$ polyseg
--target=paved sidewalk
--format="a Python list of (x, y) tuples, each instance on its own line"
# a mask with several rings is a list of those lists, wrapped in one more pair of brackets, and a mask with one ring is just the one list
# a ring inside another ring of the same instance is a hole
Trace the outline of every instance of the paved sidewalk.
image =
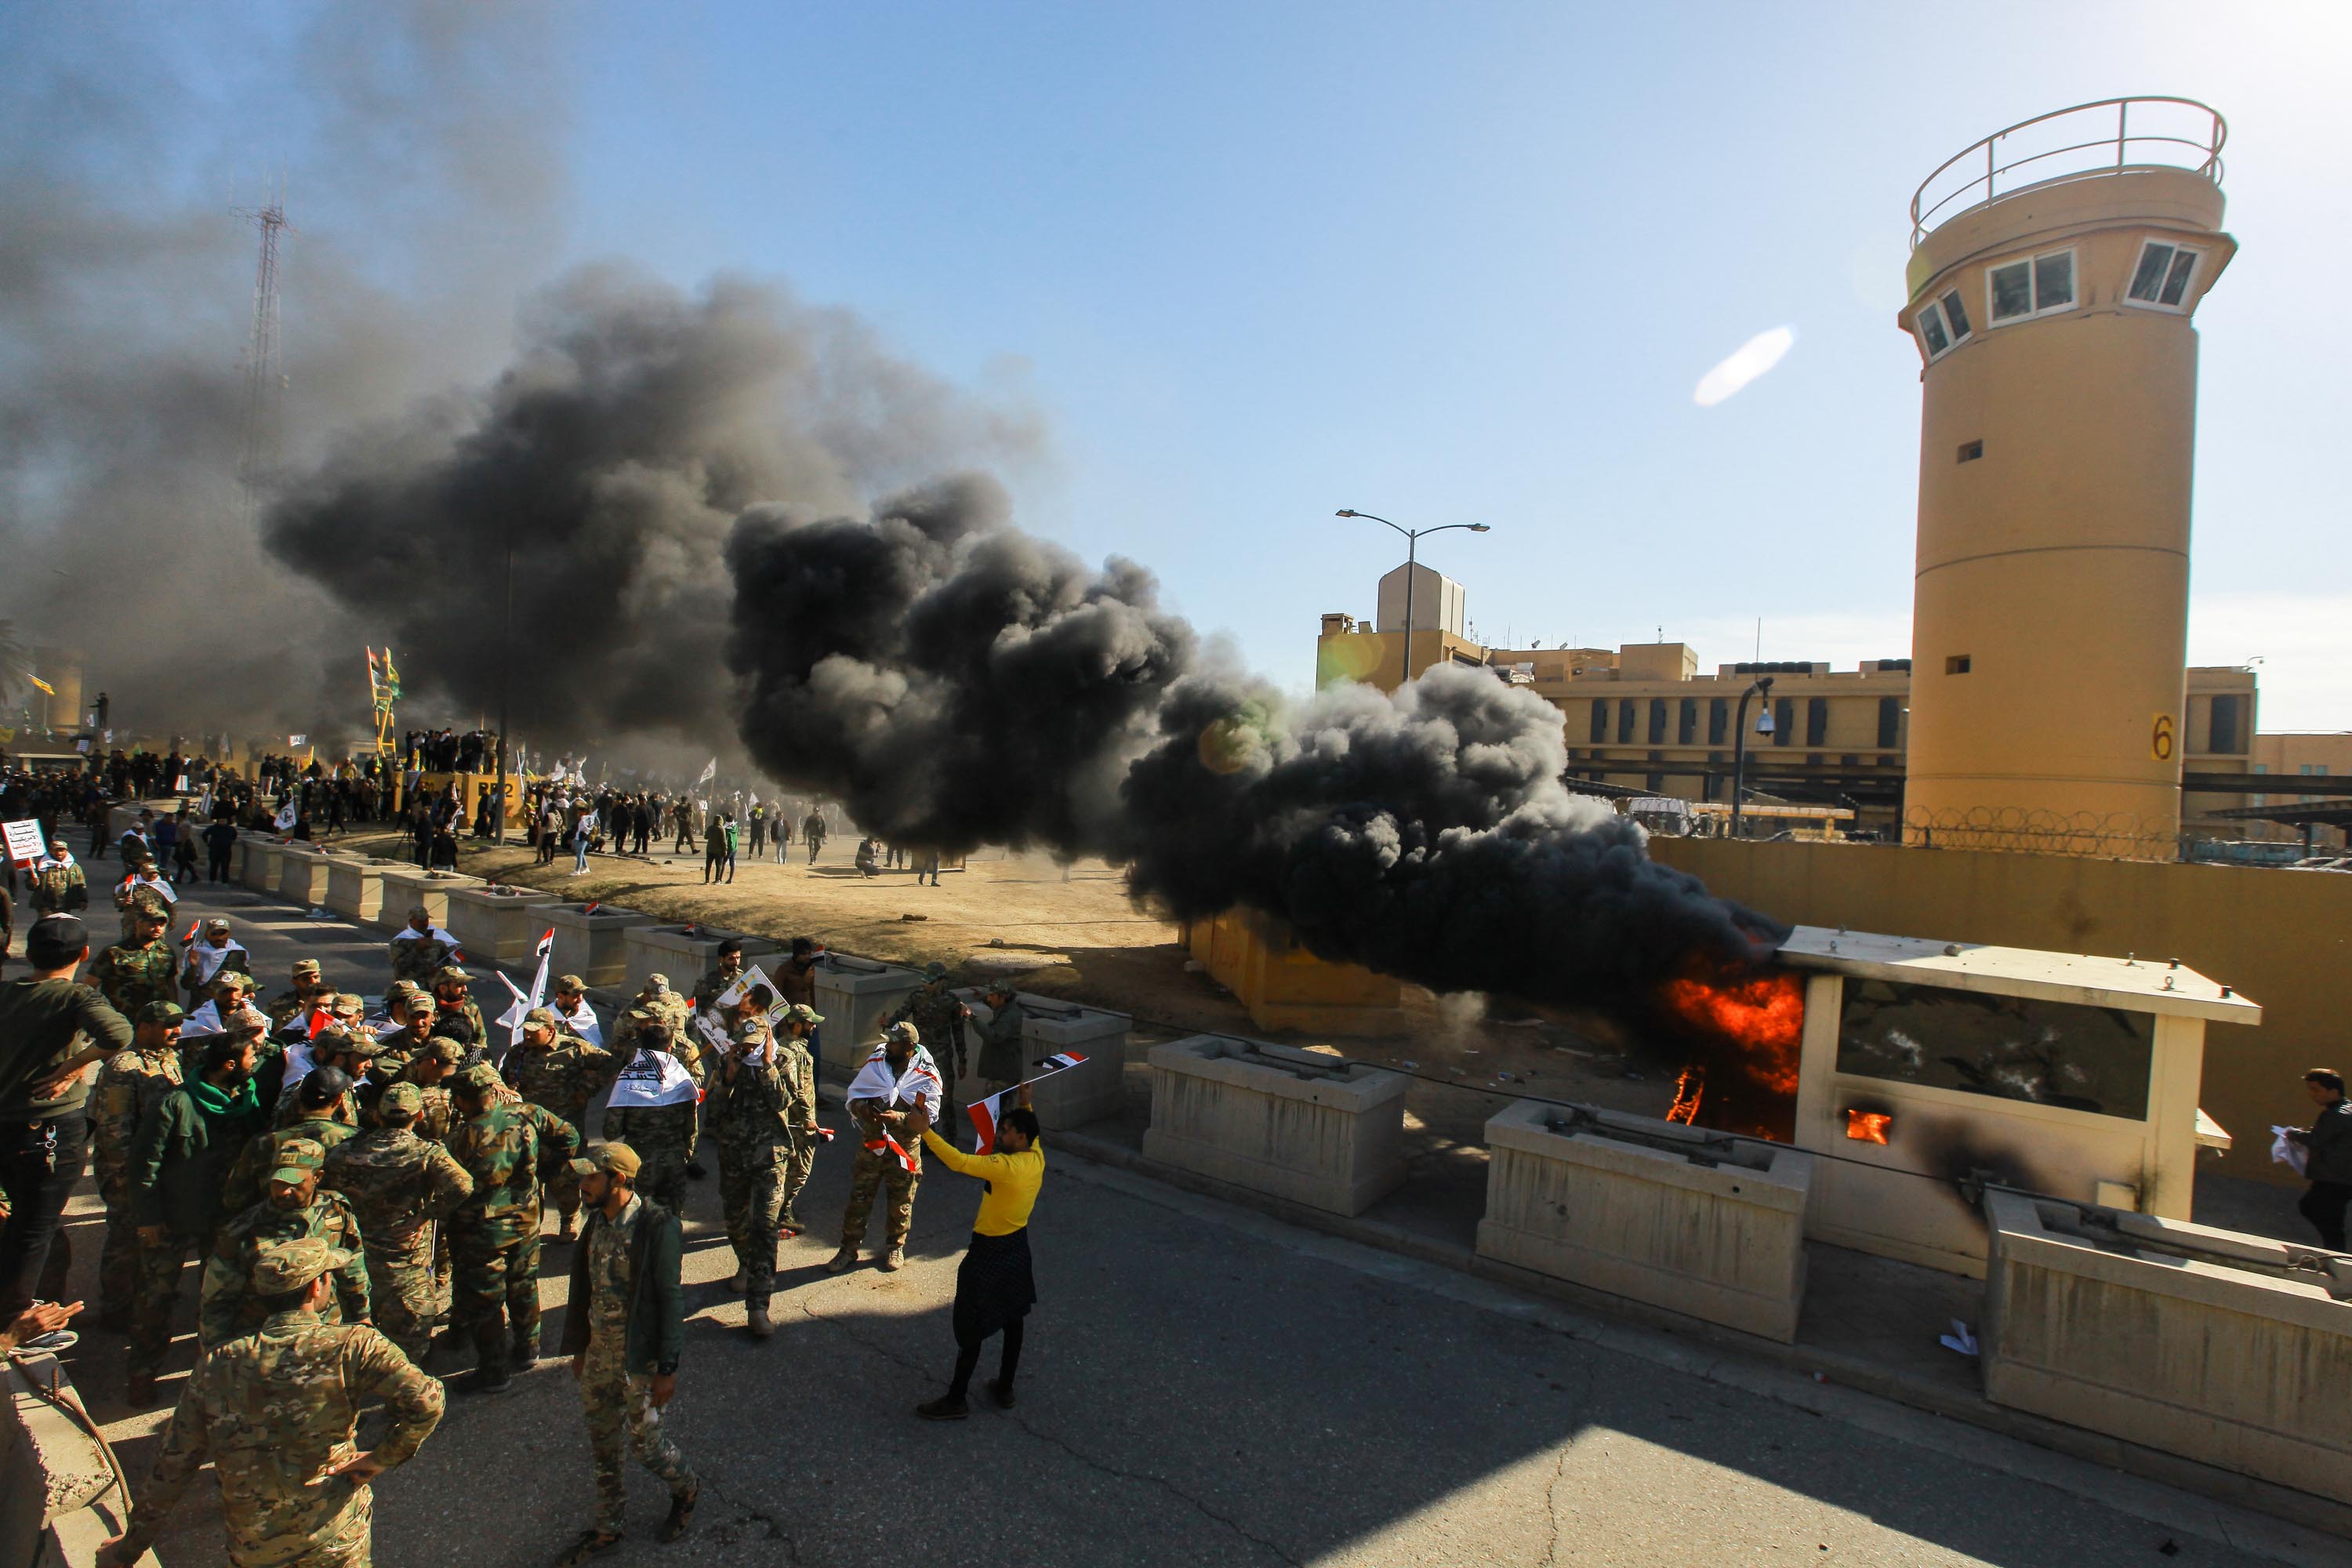
[[(1053, 1151), (1034, 1229), (1042, 1301), (1032, 1321), (1018, 1409), (936, 1426), (911, 1416), (950, 1369), (949, 1301), (977, 1194), (973, 1184), (934, 1166), (925, 1173), (908, 1268), (826, 1276), (850, 1162), (842, 1143), (824, 1152), (804, 1205), (816, 1233), (785, 1247), (774, 1341), (751, 1342), (722, 1281), (732, 1268), (710, 1180), (689, 1194), (688, 1351), (669, 1426), (709, 1486), (694, 1534), (672, 1548), (654, 1545), (660, 1489), (635, 1474), (631, 1541), (605, 1563), (883, 1565), (1368, 1564), (1727, 1564), (1770, 1561), (1918, 1564), (2352, 1563), (2352, 1546), (1687, 1340), (1658, 1334), (1412, 1258), (1355, 1244)], [(378, 1487), (377, 1562), (493, 1568), (548, 1563), (584, 1521), (591, 1483), (575, 1396), (562, 1365), (549, 1363), (490, 1402), (459, 1398), (423, 1454)], [(195, 889), (190, 911), (223, 909), (272, 984), (299, 952), (320, 955), (339, 984), (383, 984), (382, 938), (229, 891)], [(95, 1330), (73, 1355), (74, 1372), (139, 1485), (163, 1415), (122, 1419), (118, 1338)], [(176, 1568), (226, 1562), (209, 1488), (195, 1488), (162, 1553)], [(569, 1248), (549, 1245), (541, 1289), (556, 1335)], [(82, 1278), (95, 1260), (95, 1226), (75, 1227)]]

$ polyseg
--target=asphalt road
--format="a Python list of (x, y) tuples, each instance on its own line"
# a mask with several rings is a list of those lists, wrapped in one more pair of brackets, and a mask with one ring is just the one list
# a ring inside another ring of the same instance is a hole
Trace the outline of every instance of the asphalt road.
[[(921, 1423), (911, 1407), (938, 1392), (953, 1362), (948, 1303), (978, 1192), (936, 1164), (926, 1171), (907, 1268), (826, 1276), (850, 1162), (842, 1143), (824, 1152), (803, 1207), (817, 1232), (784, 1248), (775, 1338), (762, 1344), (743, 1334), (713, 1178), (689, 1202), (688, 1347), (669, 1428), (707, 1483), (695, 1531), (672, 1548), (652, 1542), (666, 1504), (659, 1483), (633, 1471), (631, 1537), (605, 1563), (891, 1565), (1403, 1564), (1993, 1563), (2021, 1567), (2352, 1561), (2346, 1544), (1781, 1371), (1570, 1311), (1436, 1267), (1370, 1250), (1052, 1152), (1032, 1231), (1039, 1286), (1013, 1413), (979, 1402), (964, 1424)], [(490, 1568), (551, 1562), (586, 1521), (592, 1485), (574, 1387), (562, 1363), (550, 1361), (504, 1397), (460, 1398), (419, 1457), (379, 1485), (375, 1560), (393, 1568), (447, 1563)], [(273, 986), (294, 956), (315, 952), (342, 985), (379, 989), (387, 975), (376, 937), (230, 892), (194, 890), (183, 909), (228, 912)], [(137, 1484), (152, 1458), (157, 1416), (121, 1420), (119, 1341), (92, 1331), (73, 1369)], [(209, 1489), (195, 1489), (161, 1553), (174, 1567), (226, 1562)], [(569, 1248), (545, 1248), (548, 1343), (555, 1344)], [(75, 1233), (85, 1280), (98, 1234), (85, 1217)], [(487, 1013), (502, 986), (477, 983)]]

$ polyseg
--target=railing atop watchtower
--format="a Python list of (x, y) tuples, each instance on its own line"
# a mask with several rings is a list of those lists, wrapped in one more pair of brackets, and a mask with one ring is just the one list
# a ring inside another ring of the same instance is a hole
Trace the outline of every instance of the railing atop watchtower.
[[(2170, 97), (2134, 97), (2094, 101), (2039, 116), (1995, 132), (1953, 156), (1921, 183), (1910, 204), (1913, 249), (1939, 222), (2001, 195), (2005, 180), (2008, 191), (2149, 168), (2188, 168), (2220, 184), (2227, 124), (2218, 111), (2197, 100)], [(2021, 144), (2035, 149), (2003, 159), (2003, 143), (2032, 130)], [(2017, 172), (2037, 164), (2048, 164), (2015, 179)], [(2132, 129), (2136, 114), (2144, 129)], [(2062, 143), (2042, 148), (2045, 139)]]

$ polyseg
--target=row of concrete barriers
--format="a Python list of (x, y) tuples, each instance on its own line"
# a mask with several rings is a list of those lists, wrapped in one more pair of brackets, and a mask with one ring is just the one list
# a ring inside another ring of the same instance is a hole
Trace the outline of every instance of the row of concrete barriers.
[[(1989, 1400), (2349, 1504), (2352, 1498), (2352, 1257), (2114, 1209), (1994, 1189), (1983, 1204), (1990, 1234), (1980, 1360)], [(1793, 1342), (1805, 1286), (1807, 1220), (1818, 1156), (1652, 1119), (1523, 1099), (1487, 1121), (1488, 1186), (1477, 1252), (1518, 1268), (1786, 1342)], [(1153, 1047), (1150, 1159), (1334, 1213), (1360, 1215), (1404, 1180), (1404, 1076), (1322, 1054), (1223, 1037), (1201, 1037)]]
[[(2352, 1504), (2352, 1408), (2339, 1395), (2352, 1376), (2352, 1258), (2136, 1214), (1994, 1192), (1985, 1205), (1990, 1237), (1981, 1363), (1990, 1400)], [(1802, 1302), (1814, 1154), (1620, 1113), (1520, 1100), (1487, 1121), (1488, 1187), (1476, 1249), (1499, 1262), (1785, 1342), (1793, 1341)], [(1199, 1036), (1152, 1047), (1146, 1159), (1334, 1214), (1360, 1215), (1405, 1180), (1404, 1075), (1325, 1054), (1224, 1036)], [(515, 963), (551, 927), (554, 973), (576, 973), (608, 994), (631, 994), (655, 971), (689, 986), (730, 936), (743, 942), (747, 964), (776, 961), (778, 943), (530, 890), (495, 889), (475, 879), (247, 837), (235, 873), (247, 886), (394, 929), (420, 903), (470, 951)], [(1032, 1060), (1058, 1050), (1086, 1053), (1087, 1065), (1036, 1085), (1037, 1110), (1048, 1128), (1072, 1130), (1118, 1111), (1130, 1020), (1124, 1015), (1027, 996)], [(822, 1073), (835, 1085), (846, 1081), (877, 1039), (880, 1023), (922, 980), (908, 967), (827, 953), (816, 978)]]

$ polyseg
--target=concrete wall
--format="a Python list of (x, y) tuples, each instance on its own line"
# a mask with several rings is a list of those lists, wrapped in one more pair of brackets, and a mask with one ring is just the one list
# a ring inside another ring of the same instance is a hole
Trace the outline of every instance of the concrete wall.
[(627, 973), (625, 932), (631, 928), (656, 923), (654, 917), (614, 906), (598, 905), (592, 911), (584, 902), (562, 902), (546, 907), (541, 913), (555, 933), (551, 958), (551, 975), (577, 974), (593, 988), (622, 987)]
[(1282, 1046), (1199, 1035), (1153, 1047), (1149, 1056), (1152, 1078), (1151, 1121), (1142, 1151), (1150, 1159), (1334, 1213), (1359, 1215), (1404, 1179), (1402, 1114), (1409, 1080), (1399, 1074)]
[[(127, 1521), (124, 1500), (106, 1450), (69, 1415), (34, 1392), (36, 1378), (43, 1390), (56, 1383), (65, 1398), (79, 1397), (52, 1356), (38, 1355), (21, 1365), (0, 1360), (0, 1559), (10, 1568), (79, 1568), (95, 1561), (98, 1547), (121, 1531)], [(140, 1560), (143, 1566), (157, 1562), (152, 1552)]]
[(2080, 952), (2175, 959), (2241, 992), (2265, 1009), (2259, 1027), (2211, 1025), (2206, 1034), (2200, 1103), (2235, 1140), (2235, 1148), (2202, 1167), (2230, 1176), (2294, 1183), (2291, 1172), (2268, 1161), (2269, 1125), (2309, 1122), (2311, 1109), (2299, 1079), (2313, 1065), (2352, 1068), (2352, 1046), (2342, 1028), (2347, 975), (2352, 973), (2352, 875), (2003, 852), (1866, 846), (1659, 838), (1650, 844), (1654, 858), (1699, 876), (1712, 890), (1786, 921)]
[[(1485, 1130), (1491, 1152), (1486, 1215), (1476, 1233), (1478, 1253), (1568, 1280), (1787, 1342), (1794, 1341), (1805, 1281), (1804, 1227), (1814, 1159), (1801, 1151), (1751, 1145), (1725, 1147), (1702, 1131), (1650, 1119), (1605, 1113), (1572, 1125), (1560, 1107), (1522, 1100), (1489, 1120)], [(1710, 1156), (1703, 1165), (1658, 1143), (1675, 1143)]]
[(504, 964), (520, 964), (531, 957), (541, 938), (555, 924), (548, 916), (550, 909), (559, 901), (556, 895), (525, 889), (493, 893), (482, 885), (451, 889), (448, 898), (450, 917), (447, 928), (468, 955)]
[[(2335, 1255), (2331, 1269), (2284, 1278), (2281, 1272), (2313, 1250), (2144, 1216), (2101, 1211), (2115, 1229), (2085, 1224), (2073, 1206), (1995, 1192), (1987, 1203), (1993, 1237), (1982, 1350), (1987, 1396), (1999, 1403), (2348, 1503), (2352, 1497), (2352, 1261)], [(2223, 1255), (2198, 1259), (2131, 1245), (2145, 1238), (2187, 1244)]]

